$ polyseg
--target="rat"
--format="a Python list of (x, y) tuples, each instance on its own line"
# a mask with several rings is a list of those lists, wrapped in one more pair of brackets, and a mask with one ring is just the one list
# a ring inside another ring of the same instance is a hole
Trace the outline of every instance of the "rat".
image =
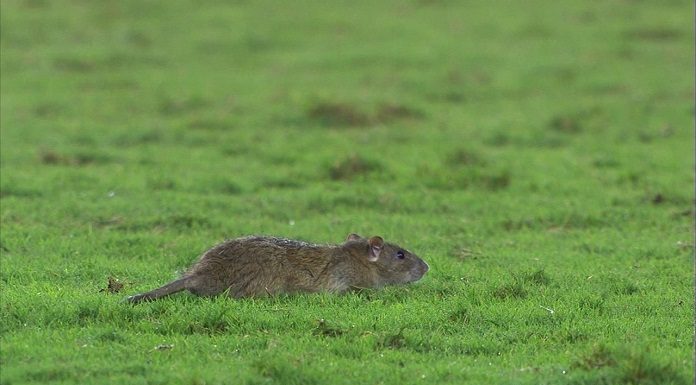
[(185, 290), (199, 296), (213, 296), (224, 293), (231, 297), (238, 298), (304, 292), (331, 292), (340, 293), (357, 288), (378, 288), (388, 285), (404, 284), (419, 280), (429, 269), (427, 263), (411, 252), (395, 244), (387, 243), (379, 236), (366, 238), (351, 233), (341, 245), (322, 245), (287, 239), (265, 236), (249, 236), (228, 240), (209, 249), (180, 278), (151, 291), (131, 296), (125, 299), (132, 303), (155, 300)]

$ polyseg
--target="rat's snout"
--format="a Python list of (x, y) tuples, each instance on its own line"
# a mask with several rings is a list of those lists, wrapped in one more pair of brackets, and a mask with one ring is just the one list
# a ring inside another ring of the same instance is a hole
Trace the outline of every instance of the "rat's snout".
[(418, 264), (413, 268), (411, 272), (413, 280), (414, 281), (418, 280), (424, 276), (425, 274), (429, 269), (429, 267), (427, 263), (422, 260), (419, 260)]

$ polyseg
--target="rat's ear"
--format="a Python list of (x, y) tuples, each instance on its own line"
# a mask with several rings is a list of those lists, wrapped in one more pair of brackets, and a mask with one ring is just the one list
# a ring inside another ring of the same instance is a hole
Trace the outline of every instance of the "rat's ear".
[(368, 241), (369, 247), (368, 260), (372, 262), (377, 261), (382, 250), (384, 243), (383, 239), (378, 236), (372, 236)]
[(362, 237), (357, 234), (353, 233), (352, 233), (347, 236), (345, 241), (347, 242), (350, 241), (358, 241), (362, 239)]

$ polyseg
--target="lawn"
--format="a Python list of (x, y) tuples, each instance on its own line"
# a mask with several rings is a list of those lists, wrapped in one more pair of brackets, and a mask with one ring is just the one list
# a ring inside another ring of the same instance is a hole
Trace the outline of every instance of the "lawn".
[[(692, 384), (694, 377), (694, 51), (693, 2), (685, 1), (330, 1), (85, 1), (3, 0), (1, 9), (0, 156), (0, 384)], [(382, 236), (415, 252), (430, 264), (430, 271), (419, 283), (344, 294), (306, 294), (253, 299), (201, 298), (184, 293), (155, 302), (131, 305), (121, 300), (172, 280), (209, 247), (225, 239), (251, 234), (266, 234), (321, 243), (339, 243), (350, 233)]]

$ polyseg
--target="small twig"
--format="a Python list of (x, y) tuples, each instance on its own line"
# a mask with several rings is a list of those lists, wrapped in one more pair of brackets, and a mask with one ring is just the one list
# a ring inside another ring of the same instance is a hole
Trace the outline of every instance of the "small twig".
[(551, 314), (553, 314), (556, 312), (552, 309), (541, 305), (538, 305), (542, 308), (546, 310)]

